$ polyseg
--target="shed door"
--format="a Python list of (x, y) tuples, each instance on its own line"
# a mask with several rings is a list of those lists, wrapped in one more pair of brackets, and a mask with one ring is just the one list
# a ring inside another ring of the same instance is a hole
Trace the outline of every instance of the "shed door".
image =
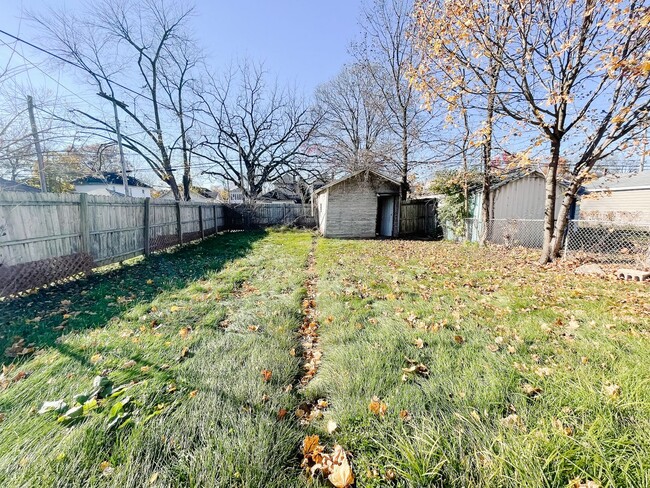
[(380, 221), (379, 231), (380, 236), (389, 237), (393, 237), (393, 222), (394, 218), (395, 196), (386, 196), (384, 197), (380, 197), (379, 201)]

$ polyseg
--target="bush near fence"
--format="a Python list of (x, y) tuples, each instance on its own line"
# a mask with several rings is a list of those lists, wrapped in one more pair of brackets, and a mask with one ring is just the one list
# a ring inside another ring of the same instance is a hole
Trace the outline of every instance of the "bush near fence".
[(246, 207), (230, 207), (220, 203), (182, 202), (122, 197), (107, 197), (83, 194), (0, 192), (0, 296), (7, 296), (38, 287), (88, 273), (94, 268), (201, 239), (223, 230), (232, 230), (273, 225), (314, 225), (308, 205), (264, 203)]

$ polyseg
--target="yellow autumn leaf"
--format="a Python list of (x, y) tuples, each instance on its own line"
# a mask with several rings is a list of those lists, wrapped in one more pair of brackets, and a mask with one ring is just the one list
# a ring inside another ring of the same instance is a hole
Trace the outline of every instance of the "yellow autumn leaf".
[(170, 307), (169, 311), (173, 313), (180, 311), (182, 308), (182, 307), (174, 305)]
[(103, 358), (101, 354), (97, 353), (92, 356), (91, 355), (90, 361), (92, 364), (96, 364), (100, 362)]
[(369, 405), (369, 410), (374, 414), (383, 417), (387, 410), (387, 405), (383, 402), (376, 396), (374, 396), (371, 401)]
[(341, 463), (333, 466), (330, 475), (329, 473), (328, 479), (333, 486), (337, 488), (345, 488), (351, 486), (354, 482), (354, 476), (351, 468), (347, 459), (348, 458), (344, 458)]

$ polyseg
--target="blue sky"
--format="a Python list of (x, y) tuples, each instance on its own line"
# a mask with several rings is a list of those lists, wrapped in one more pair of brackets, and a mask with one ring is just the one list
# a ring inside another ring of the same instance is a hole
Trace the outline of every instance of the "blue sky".
[[(197, 0), (195, 17), (190, 21), (193, 32), (206, 51), (210, 65), (215, 69), (227, 66), (231, 61), (243, 58), (258, 62), (264, 62), (267, 70), (281, 81), (294, 84), (307, 95), (311, 94), (317, 85), (333, 77), (345, 62), (349, 61), (348, 45), (359, 34), (358, 19), (362, 0), (217, 0)], [(51, 8), (79, 9), (88, 2), (81, 0), (0, 0), (3, 11), (0, 21), (0, 28), (39, 44), (38, 34), (29, 23), (21, 19), (23, 10), (42, 11)], [(0, 46), (0, 63), (7, 58), (10, 49)], [(30, 76), (34, 84), (44, 76), (34, 69)], [(24, 48), (24, 54), (35, 59), (43, 57)], [(70, 84), (70, 78), (63, 73), (63, 80)]]

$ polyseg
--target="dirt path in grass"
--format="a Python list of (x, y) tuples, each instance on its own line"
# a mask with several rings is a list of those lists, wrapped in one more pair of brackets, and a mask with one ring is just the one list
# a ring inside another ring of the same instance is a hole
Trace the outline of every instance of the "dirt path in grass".
[[(307, 278), (305, 282), (306, 293), (302, 303), (303, 320), (299, 330), (299, 339), (301, 348), (303, 373), (296, 386), (302, 392), (317, 373), (321, 361), (322, 353), (320, 346), (318, 331), (319, 325), (316, 307), (317, 285), (317, 276), (315, 268), (315, 249), (317, 238), (313, 237), (307, 263)], [(298, 408), (296, 414), (302, 425), (308, 424), (313, 420), (322, 416), (322, 410), (327, 407), (327, 403), (323, 398), (315, 402), (304, 401)]]
[[(297, 385), (299, 394), (305, 397), (306, 389), (318, 371), (321, 363), (322, 353), (319, 334), (319, 315), (316, 302), (317, 294), (318, 276), (315, 264), (315, 256), (317, 237), (313, 236), (307, 263), (307, 277), (305, 281), (306, 294), (302, 304), (303, 314), (303, 321), (299, 331), (302, 354), (302, 367), (304, 372)], [(305, 437), (301, 446), (302, 461), (300, 466), (312, 477), (326, 479), (335, 487), (346, 488), (353, 485), (355, 479), (348, 458), (348, 454), (341, 446), (336, 443), (330, 448), (320, 443), (320, 435), (313, 434)], [(307, 429), (313, 431), (315, 426), (310, 425), (322, 419), (323, 413), (329, 406), (327, 398), (307, 399), (297, 407), (296, 414), (301, 425)], [(327, 425), (327, 431), (331, 436), (337, 428), (336, 424), (330, 421)]]

